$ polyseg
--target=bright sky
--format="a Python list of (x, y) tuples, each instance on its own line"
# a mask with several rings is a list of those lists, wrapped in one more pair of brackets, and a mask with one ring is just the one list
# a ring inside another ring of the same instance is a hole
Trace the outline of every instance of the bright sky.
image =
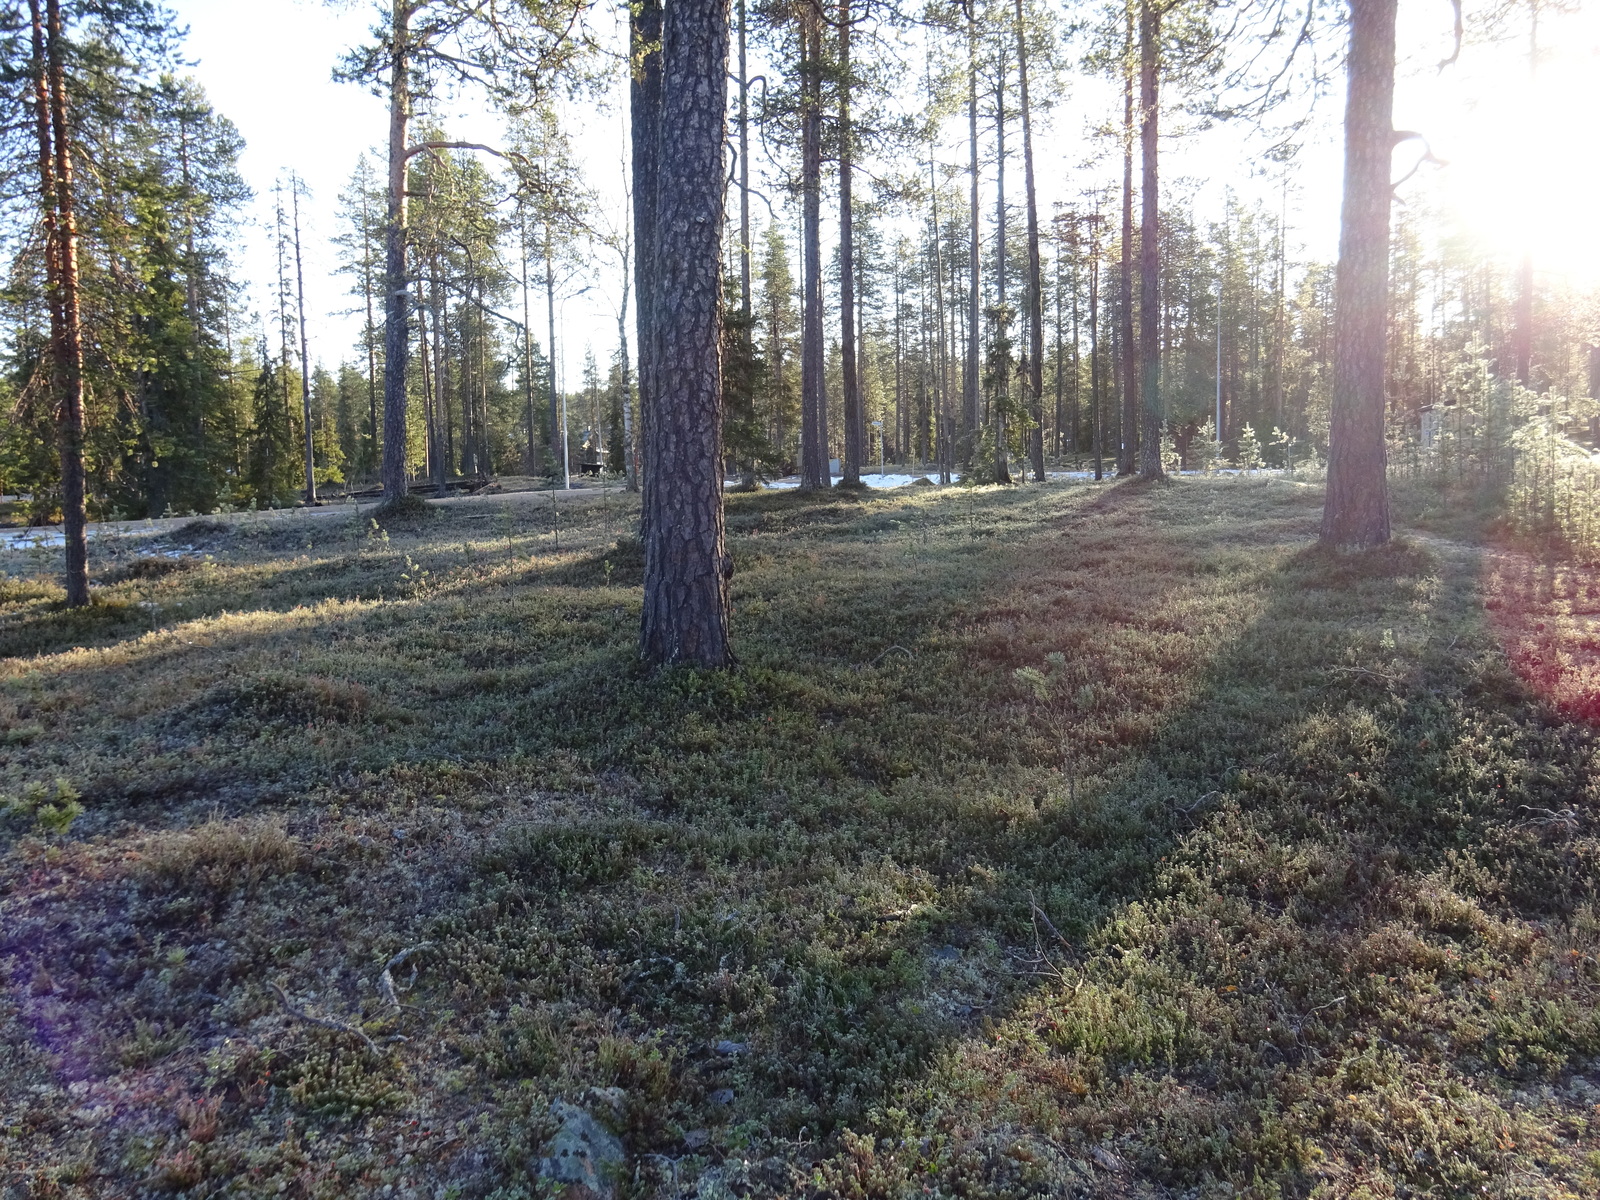
[[(1544, 20), (1538, 74), (1529, 73), (1527, 35), (1506, 46), (1468, 45), (1459, 64), (1440, 74), (1434, 66), (1449, 50), (1450, 12), (1447, 4), (1402, 3), (1396, 126), (1425, 131), (1444, 167), (1423, 166), (1418, 180), (1453, 211), (1463, 227), (1511, 256), (1530, 246), (1541, 269), (1600, 282), (1600, 225), (1590, 213), (1600, 195), (1600, 161), (1579, 132), (1600, 104), (1600, 8)], [(257, 311), (268, 314), (275, 261), (270, 248), (273, 180), (293, 168), (313, 192), (302, 218), (312, 358), (333, 366), (352, 353), (360, 322), (342, 312), (353, 305), (345, 278), (332, 274), (335, 203), (361, 153), (368, 152), (380, 168), (387, 116), (383, 102), (354, 86), (333, 83), (329, 75), (343, 48), (365, 40), (376, 10), (371, 0), (329, 4), (311, 0), (167, 0), (190, 32), (185, 51), (215, 107), (235, 121), (248, 144), (240, 168), (258, 195), (237, 256)], [(1335, 93), (1324, 112), (1325, 128), (1291, 169), (1290, 218), (1293, 239), (1309, 256), (1332, 257), (1337, 234), (1342, 95)], [(1194, 180), (1197, 212), (1203, 219), (1218, 216), (1226, 189), (1277, 198), (1277, 185), (1254, 171), (1257, 150), (1240, 130), (1222, 129), (1169, 146), (1166, 178)], [(601, 264), (585, 290), (560, 306), (563, 380), (576, 387), (586, 345), (604, 362), (615, 338), (616, 272)], [(1091, 182), (1063, 166), (1082, 157), (1080, 135), (1103, 96), (1092, 85), (1080, 83), (1040, 136), (1042, 211)], [(620, 155), (625, 128), (619, 111), (591, 106), (569, 113), (580, 155), (603, 202), (621, 209)], [(443, 115), (453, 136), (496, 142), (500, 123), (491, 113), (459, 111)], [(963, 161), (965, 152), (952, 141), (941, 157)], [(596, 12), (597, 21), (611, 22), (621, 10), (612, 6)], [(1397, 175), (1410, 167), (1405, 147), (1396, 155)]]
[[(1461, 228), (1508, 258), (1530, 251), (1540, 273), (1588, 286), (1600, 283), (1600, 226), (1593, 214), (1600, 197), (1600, 163), (1592, 144), (1592, 118), (1600, 109), (1600, 6), (1589, 4), (1567, 15), (1543, 13), (1538, 30), (1538, 69), (1531, 71), (1527, 4), (1519, 6), (1515, 36), (1496, 46), (1467, 45), (1458, 64), (1439, 72), (1435, 66), (1450, 50), (1448, 6), (1436, 4), (1400, 5), (1405, 78), (1397, 101), (1396, 127), (1427, 133), (1433, 153), (1448, 165), (1421, 170), (1434, 176), (1435, 193)], [(1404, 172), (1408, 147), (1397, 152), (1397, 171)]]

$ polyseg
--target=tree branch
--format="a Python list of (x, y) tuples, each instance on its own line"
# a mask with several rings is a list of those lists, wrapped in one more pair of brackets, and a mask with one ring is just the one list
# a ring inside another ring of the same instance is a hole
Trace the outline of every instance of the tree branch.
[(1458, 61), (1462, 49), (1464, 30), (1462, 0), (1451, 0), (1454, 14), (1454, 36), (1452, 53), (1438, 64), (1438, 70), (1442, 71)]

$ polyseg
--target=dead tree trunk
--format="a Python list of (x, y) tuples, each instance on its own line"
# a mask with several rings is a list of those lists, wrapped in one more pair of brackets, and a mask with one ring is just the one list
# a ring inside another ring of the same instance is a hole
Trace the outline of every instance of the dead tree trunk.
[(1329, 546), (1360, 548), (1385, 544), (1391, 535), (1386, 481), (1385, 414), (1385, 364), (1391, 188), (1390, 172), (1395, 136), (1392, 121), (1395, 62), (1396, 0), (1351, 0), (1351, 24), (1345, 128), (1345, 171), (1339, 259), (1336, 272), (1334, 375), (1331, 406), (1329, 469), (1320, 541)]
[(656, 288), (670, 303), (660, 303), (655, 320), (654, 447), (640, 644), (642, 657), (652, 665), (681, 664), (717, 668), (730, 665), (728, 580), (732, 564), (725, 551), (722, 486), (721, 273), (725, 119), (729, 38), (726, 0), (671, 0), (664, 17), (660, 138), (657, 143)]

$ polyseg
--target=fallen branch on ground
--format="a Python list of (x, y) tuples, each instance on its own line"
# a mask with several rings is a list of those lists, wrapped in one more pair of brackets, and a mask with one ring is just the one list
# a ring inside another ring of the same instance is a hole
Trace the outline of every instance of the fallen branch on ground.
[[(424, 950), (432, 948), (433, 943), (425, 942), (402, 950), (390, 959), (380, 975), (379, 984), (380, 995), (389, 1006), (397, 1011), (403, 1007), (398, 997), (398, 991), (391, 972), (404, 964), (411, 956)], [(417, 969), (413, 964), (412, 974), (406, 990), (414, 985)]]
[(296, 1005), (291, 1001), (282, 987), (275, 982), (269, 981), (268, 986), (274, 993), (288, 1014), (306, 1023), (358, 1038), (376, 1055), (380, 1053), (377, 1043), (362, 1030), (352, 1025), (332, 1019), (319, 1017)]

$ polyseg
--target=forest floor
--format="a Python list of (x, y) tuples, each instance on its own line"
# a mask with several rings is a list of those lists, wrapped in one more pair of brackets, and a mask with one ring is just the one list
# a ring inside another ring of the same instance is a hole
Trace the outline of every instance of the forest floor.
[(538, 1159), (577, 1105), (622, 1135), (624, 1196), (1585, 1197), (1600, 1194), (1600, 813), (1594, 783), (1600, 572), (1487, 545), (1464, 523), (1413, 530), (1379, 553), (1332, 557), (1313, 548), (1321, 488), (1291, 479), (1184, 479), (1175, 483), (730, 496), (737, 670), (641, 672), (634, 653), (642, 565), (622, 497), (582, 505), (449, 505), (387, 530), (352, 520), (195, 525), (121, 547), (90, 610), (69, 612), (24, 559), (0, 557), (0, 839), (0, 1197), (519, 1197), (551, 1194)]

